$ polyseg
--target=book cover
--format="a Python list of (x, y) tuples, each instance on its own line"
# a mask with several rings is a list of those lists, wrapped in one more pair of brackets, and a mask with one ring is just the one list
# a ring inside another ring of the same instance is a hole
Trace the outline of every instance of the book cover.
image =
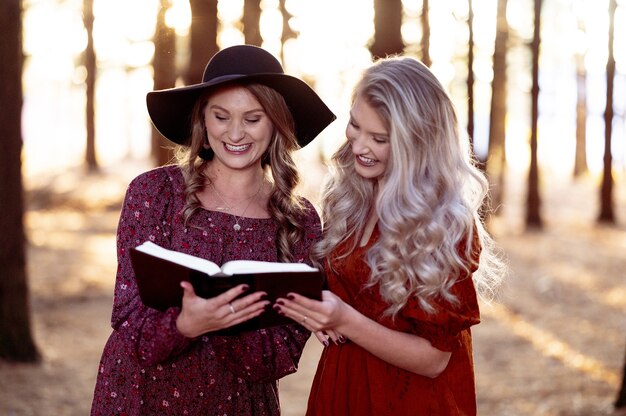
[[(250, 289), (243, 294), (259, 291), (266, 291), (268, 300), (273, 303), (278, 297), (285, 297), (288, 292), (298, 293), (307, 297), (320, 300), (324, 281), (322, 272), (305, 264), (295, 263), (276, 263), (241, 260), (226, 263), (221, 268), (216, 264), (204, 259), (162, 248), (151, 243), (146, 243), (130, 250), (131, 262), (135, 273), (141, 300), (145, 305), (161, 311), (174, 306), (181, 306), (183, 291), (179, 283), (184, 280), (191, 282), (197, 295), (206, 298), (214, 297), (235, 286), (244, 283), (249, 285)], [(280, 315), (272, 309), (253, 319), (218, 332), (225, 335), (280, 325), (293, 324), (293, 320)]]

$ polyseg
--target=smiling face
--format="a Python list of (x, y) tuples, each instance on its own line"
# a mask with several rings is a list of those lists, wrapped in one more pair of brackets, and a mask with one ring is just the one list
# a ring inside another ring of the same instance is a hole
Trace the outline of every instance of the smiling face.
[(212, 94), (208, 101), (204, 111), (204, 118), (209, 144), (215, 155), (213, 162), (230, 169), (244, 169), (254, 166), (260, 166), (262, 157), (269, 145), (273, 134), (273, 124), (261, 105), (252, 93), (242, 86), (230, 86), (221, 89)]
[(355, 157), (354, 162), (356, 171), (360, 176), (370, 179), (380, 179), (385, 173), (390, 154), (389, 133), (382, 119), (371, 105), (361, 97), (357, 95), (350, 112), (350, 119), (346, 129), (346, 136), (351, 145), (352, 151)]

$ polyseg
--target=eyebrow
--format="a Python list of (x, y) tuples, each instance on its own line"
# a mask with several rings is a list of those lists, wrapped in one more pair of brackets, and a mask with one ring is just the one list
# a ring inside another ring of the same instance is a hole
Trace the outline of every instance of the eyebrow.
[[(229, 113), (231, 112), (225, 108), (221, 106), (216, 104), (212, 104), (207, 108), (212, 110), (216, 109)], [(258, 108), (250, 110), (244, 112), (244, 115), (247, 115), (260, 112), (265, 113), (265, 110), (262, 108)]]

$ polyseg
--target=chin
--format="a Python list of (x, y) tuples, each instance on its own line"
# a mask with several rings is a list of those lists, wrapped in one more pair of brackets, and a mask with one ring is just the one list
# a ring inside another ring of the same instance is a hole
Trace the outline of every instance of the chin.
[(378, 169), (370, 168), (357, 167), (355, 170), (358, 175), (366, 179), (378, 179), (383, 174)]

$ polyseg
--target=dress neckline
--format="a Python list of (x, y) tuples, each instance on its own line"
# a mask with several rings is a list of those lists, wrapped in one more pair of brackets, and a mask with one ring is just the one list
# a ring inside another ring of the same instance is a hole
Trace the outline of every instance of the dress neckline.
[(248, 220), (270, 220), (273, 218), (269, 217), (258, 217), (242, 216), (242, 217), (234, 215), (234, 214), (219, 210), (205, 208), (204, 206), (201, 206), (201, 209), (206, 212), (211, 214), (215, 213), (225, 215), (231, 217)]
[(379, 228), (377, 223), (374, 227), (368, 239), (365, 243), (365, 244), (361, 245), (360, 242), (361, 239), (359, 239), (359, 243), (357, 244), (356, 248), (360, 250), (369, 249), (378, 239), (380, 232)]

